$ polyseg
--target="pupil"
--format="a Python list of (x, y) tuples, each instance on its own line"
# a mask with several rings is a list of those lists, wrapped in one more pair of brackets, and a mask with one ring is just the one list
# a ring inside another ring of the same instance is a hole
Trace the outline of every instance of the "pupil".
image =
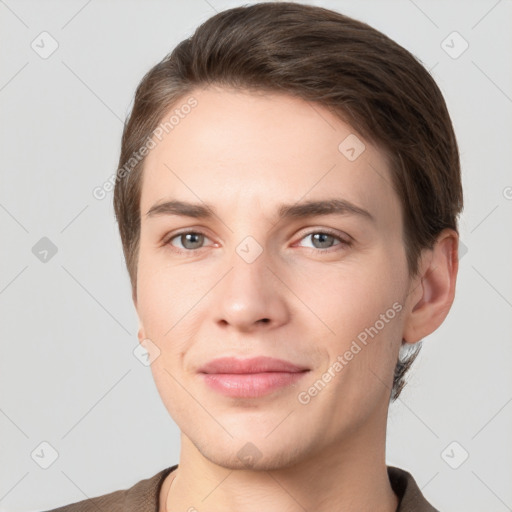
[[(202, 240), (202, 235), (198, 233), (188, 233), (182, 236), (182, 243), (185, 248), (193, 249), (200, 245)], [(189, 241), (190, 243), (192, 246), (189, 245)]]
[(332, 238), (332, 235), (330, 235), (326, 233), (315, 233), (313, 236), (315, 241), (316, 241), (320, 242), (321, 248), (330, 247), (331, 244), (327, 243), (326, 245), (326, 239)]

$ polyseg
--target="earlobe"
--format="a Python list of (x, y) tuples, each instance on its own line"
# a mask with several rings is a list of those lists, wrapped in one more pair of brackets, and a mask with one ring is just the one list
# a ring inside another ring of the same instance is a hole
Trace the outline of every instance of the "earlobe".
[(146, 338), (145, 334), (145, 330), (142, 324), (137, 308), (137, 302), (136, 293), (134, 289), (132, 287), (132, 298), (135, 308), (137, 312), (139, 323), (138, 334), (137, 334), (139, 342), (140, 344)]
[(139, 320), (138, 338), (140, 344), (142, 342), (145, 338), (146, 340), (145, 331)]
[(458, 269), (458, 234), (453, 230), (447, 228), (440, 233), (433, 248), (423, 258), (420, 276), (414, 281), (412, 290), (409, 294), (409, 313), (404, 326), (403, 339), (408, 343), (415, 343), (434, 331), (440, 326), (446, 317), (452, 305), (454, 299), (456, 280)]

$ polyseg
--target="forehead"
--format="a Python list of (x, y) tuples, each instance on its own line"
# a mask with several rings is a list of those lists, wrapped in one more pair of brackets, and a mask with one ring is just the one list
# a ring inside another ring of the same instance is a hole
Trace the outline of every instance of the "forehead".
[(160, 140), (154, 138), (156, 145), (145, 158), (141, 205), (143, 215), (157, 202), (171, 198), (233, 207), (271, 214), (272, 206), (283, 203), (340, 197), (370, 211), (383, 222), (396, 222), (400, 216), (398, 197), (393, 190), (385, 153), (365, 141), (349, 126), (324, 107), (284, 94), (259, 93), (210, 87), (196, 90), (173, 106), (171, 114), (192, 96), (198, 104), (179, 120)]

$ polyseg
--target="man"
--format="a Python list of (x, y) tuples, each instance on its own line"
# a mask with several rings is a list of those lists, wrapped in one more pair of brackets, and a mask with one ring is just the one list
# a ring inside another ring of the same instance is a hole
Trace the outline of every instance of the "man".
[(181, 432), (180, 462), (130, 488), (55, 510), (222, 511), (435, 511), (422, 495), (411, 474), (385, 464), (386, 419), (390, 401), (397, 398), (422, 339), (442, 324), (453, 302), (458, 265), (457, 219), (463, 205), (457, 144), (442, 94), (426, 70), (406, 50), (369, 26), (324, 8), (280, 2), (230, 9), (211, 17), (145, 76), (137, 90), (134, 106), (124, 130), (114, 203), (140, 325), (138, 339), (149, 352), (152, 372), (161, 398)]

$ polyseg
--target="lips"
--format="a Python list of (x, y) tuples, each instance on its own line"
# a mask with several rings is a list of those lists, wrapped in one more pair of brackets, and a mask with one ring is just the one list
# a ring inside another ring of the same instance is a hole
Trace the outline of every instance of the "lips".
[(240, 359), (233, 357), (223, 357), (211, 361), (199, 369), (199, 373), (214, 374), (248, 374), (272, 372), (277, 372), (296, 373), (308, 370), (308, 368), (303, 366), (294, 364), (288, 361), (267, 357), (258, 357), (247, 359)]
[(271, 394), (280, 389), (289, 387), (295, 384), (309, 372), (308, 368), (283, 360), (266, 357), (259, 357), (248, 359), (237, 359), (232, 356), (213, 360), (200, 368), (199, 373), (205, 383), (213, 390), (225, 396), (233, 398), (256, 398)]

